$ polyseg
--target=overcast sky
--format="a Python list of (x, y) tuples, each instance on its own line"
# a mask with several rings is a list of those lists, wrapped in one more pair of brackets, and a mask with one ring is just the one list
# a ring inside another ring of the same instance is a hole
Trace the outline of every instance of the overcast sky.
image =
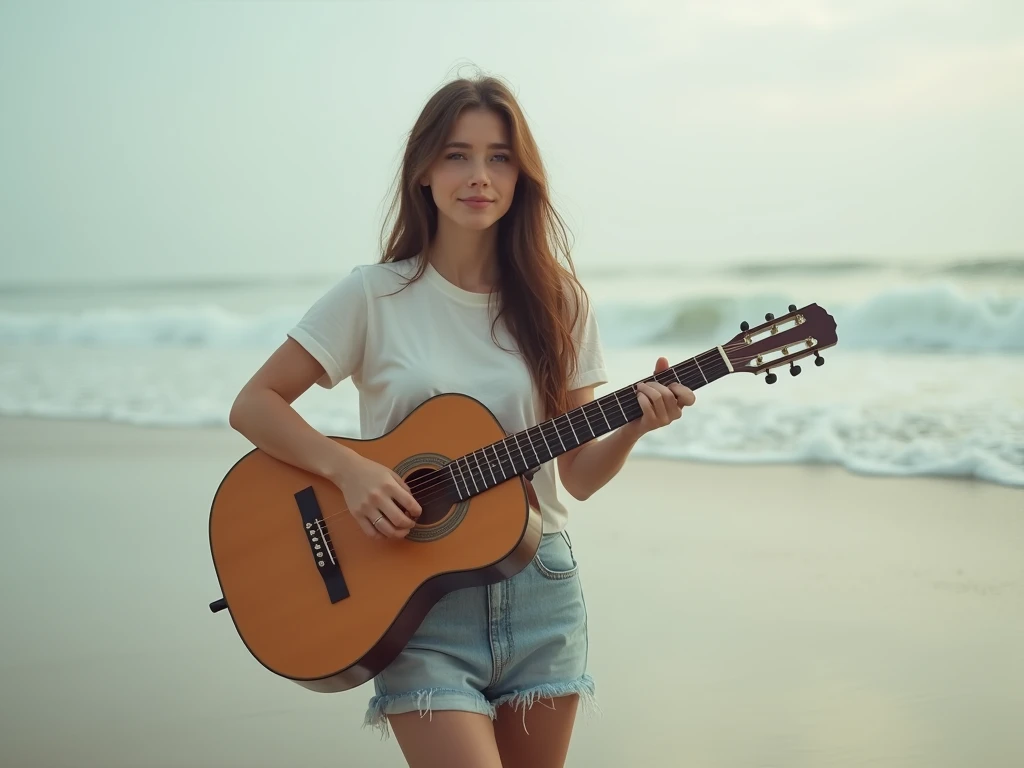
[(577, 263), (603, 265), (623, 260), (707, 262), (782, 257), (910, 256), (1024, 250), (1024, 4), (1017, 0), (748, 0), (581, 2), (123, 2), (5, 1), (0, 14), (0, 281), (98, 281), (333, 272), (350, 264), (375, 260), (379, 225), (403, 139), (427, 96), (465, 64), (507, 77), (517, 91), (541, 145), (559, 204), (575, 234)]

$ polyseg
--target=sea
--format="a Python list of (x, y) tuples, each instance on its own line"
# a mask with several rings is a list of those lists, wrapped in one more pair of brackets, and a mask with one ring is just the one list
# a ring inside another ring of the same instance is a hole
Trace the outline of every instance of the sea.
[[(629, 263), (613, 267), (577, 266), (597, 314), (611, 381), (598, 394), (628, 385), (651, 374), (660, 355), (674, 364), (734, 339), (743, 320), (753, 327), (790, 306), (818, 305), (836, 319), (837, 344), (823, 353), (824, 365), (805, 358), (798, 376), (781, 367), (772, 385), (763, 376), (740, 371), (697, 390), (697, 401), (679, 420), (642, 438), (633, 454), (694, 462), (837, 465), (855, 473), (884, 476), (945, 476), (1024, 488), (1024, 254), (1001, 257), (896, 262), (890, 259), (792, 260), (707, 266)], [(236, 393), (310, 304), (351, 267), (332, 274), (288, 279), (205, 280), (91, 285), (19, 285), (0, 288), (0, 415), (93, 420), (184, 429), (224, 425)], [(355, 388), (348, 381), (330, 391), (315, 386), (294, 405), (315, 427), (329, 434), (358, 436), (358, 400)]]

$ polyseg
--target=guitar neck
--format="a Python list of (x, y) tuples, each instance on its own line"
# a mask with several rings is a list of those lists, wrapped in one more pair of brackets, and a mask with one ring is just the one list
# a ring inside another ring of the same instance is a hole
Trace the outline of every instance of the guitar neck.
[[(642, 416), (642, 410), (637, 400), (637, 382), (574, 409), (463, 456), (449, 463), (443, 471), (450, 472), (459, 500), (478, 494), (513, 477), (529, 473), (560, 455), (616, 429)], [(733, 371), (723, 350), (716, 347), (640, 381), (647, 382), (657, 381), (666, 385), (677, 382), (695, 390)]]

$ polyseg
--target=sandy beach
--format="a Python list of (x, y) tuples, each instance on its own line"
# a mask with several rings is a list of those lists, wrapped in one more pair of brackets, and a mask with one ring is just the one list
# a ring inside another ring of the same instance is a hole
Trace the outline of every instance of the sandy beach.
[[(961, 767), (1010, 768), (1024, 763), (1024, 490), (958, 480), (862, 477), (834, 467), (715, 465), (632, 459), (610, 485), (586, 503), (573, 502), (570, 532), (581, 564), (591, 628), (591, 664), (602, 712), (580, 718), (569, 756), (570, 766)], [(219, 595), (207, 545), (209, 502), (220, 478), (250, 444), (228, 429), (153, 429), (100, 423), (2, 419), (0, 423), (0, 570), (4, 586), (0, 603), (0, 765), (26, 768), (403, 766), (398, 745), (361, 726), (370, 686), (336, 695), (315, 694), (270, 674), (248, 655), (225, 614), (212, 615), (206, 606)]]

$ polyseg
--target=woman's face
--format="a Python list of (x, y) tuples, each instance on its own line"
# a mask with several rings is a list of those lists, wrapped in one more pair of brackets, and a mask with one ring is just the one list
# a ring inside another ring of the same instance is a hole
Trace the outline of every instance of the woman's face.
[(487, 229), (497, 222), (509, 209), (513, 199), (518, 173), (504, 121), (498, 114), (485, 110), (466, 110), (459, 117), (440, 155), (420, 183), (429, 186), (440, 216), (446, 217), (459, 226), (477, 230)]

